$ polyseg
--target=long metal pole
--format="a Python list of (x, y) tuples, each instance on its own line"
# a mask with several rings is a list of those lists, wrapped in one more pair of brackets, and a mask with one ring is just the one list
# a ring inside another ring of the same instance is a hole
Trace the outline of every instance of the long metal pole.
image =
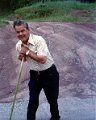
[(23, 61), (24, 63), (24, 59), (23, 57), (19, 71), (19, 74), (17, 83), (14, 95), (13, 103), (11, 109), (9, 120), (12, 120), (12, 116), (15, 104), (16, 100), (16, 96), (18, 91), (20, 80), (21, 75), (22, 71)]

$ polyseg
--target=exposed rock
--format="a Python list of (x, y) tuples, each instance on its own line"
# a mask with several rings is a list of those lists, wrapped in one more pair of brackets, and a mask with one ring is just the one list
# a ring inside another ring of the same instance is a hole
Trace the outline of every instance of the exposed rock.
[[(55, 23), (50, 22), (30, 23), (32, 22), (29, 23), (31, 32), (35, 34), (42, 35), (45, 39), (48, 45), (50, 51), (54, 59), (56, 65), (60, 74), (60, 89), (60, 95), (62, 96), (63, 94), (80, 97), (81, 98), (88, 97), (96, 95), (96, 43), (96, 24), (88, 23), (84, 24), (76, 23), (64, 23), (54, 22)], [(16, 55), (15, 45), (17, 41), (16, 38), (14, 31), (12, 27), (12, 21), (10, 24), (5, 26), (5, 27), (0, 28), (0, 102), (7, 102), (12, 100), (13, 93), (15, 89), (18, 77), (19, 67), (20, 69), (20, 63)], [(18, 99), (23, 97), (28, 89), (27, 85), (29, 80), (29, 69), (26, 63), (24, 63), (23, 68), (20, 85), (19, 92), (17, 96)]]

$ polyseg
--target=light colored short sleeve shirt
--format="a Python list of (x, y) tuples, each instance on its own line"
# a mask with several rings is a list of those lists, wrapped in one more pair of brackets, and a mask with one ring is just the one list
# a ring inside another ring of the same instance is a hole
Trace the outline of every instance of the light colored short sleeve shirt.
[[(29, 57), (27, 57), (27, 61), (29, 66), (31, 70), (40, 71), (48, 69), (50, 67), (51, 67), (52, 64), (54, 64), (54, 61), (48, 49), (46, 42), (41, 36), (30, 34), (28, 42), (28, 46), (30, 50), (34, 52), (38, 55), (43, 55), (47, 57), (47, 60), (44, 64), (36, 62), (36, 61)], [(19, 53), (21, 49), (22, 42), (23, 41), (19, 40), (16, 45), (16, 49)]]

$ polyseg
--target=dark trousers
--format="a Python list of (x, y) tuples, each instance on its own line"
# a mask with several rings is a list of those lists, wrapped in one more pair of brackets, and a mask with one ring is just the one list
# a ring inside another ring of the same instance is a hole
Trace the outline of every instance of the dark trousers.
[(36, 113), (39, 103), (39, 96), (40, 92), (42, 89), (42, 87), (44, 91), (49, 104), (50, 104), (51, 119), (52, 117), (55, 120), (57, 120), (59, 117), (58, 103), (57, 102), (59, 90), (59, 74), (55, 66), (56, 65), (52, 65), (51, 67), (46, 70), (39, 72), (35, 72), (37, 71), (30, 70), (30, 74), (29, 89), (29, 101), (27, 113), (27, 119), (30, 120), (35, 120), (36, 116), (35, 117)]

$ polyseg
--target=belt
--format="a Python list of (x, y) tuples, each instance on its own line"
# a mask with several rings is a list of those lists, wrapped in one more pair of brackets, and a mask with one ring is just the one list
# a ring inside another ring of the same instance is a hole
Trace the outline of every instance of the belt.
[(49, 73), (55, 66), (53, 63), (52, 66), (45, 70), (40, 71), (30, 70), (30, 73), (40, 75), (40, 74)]

